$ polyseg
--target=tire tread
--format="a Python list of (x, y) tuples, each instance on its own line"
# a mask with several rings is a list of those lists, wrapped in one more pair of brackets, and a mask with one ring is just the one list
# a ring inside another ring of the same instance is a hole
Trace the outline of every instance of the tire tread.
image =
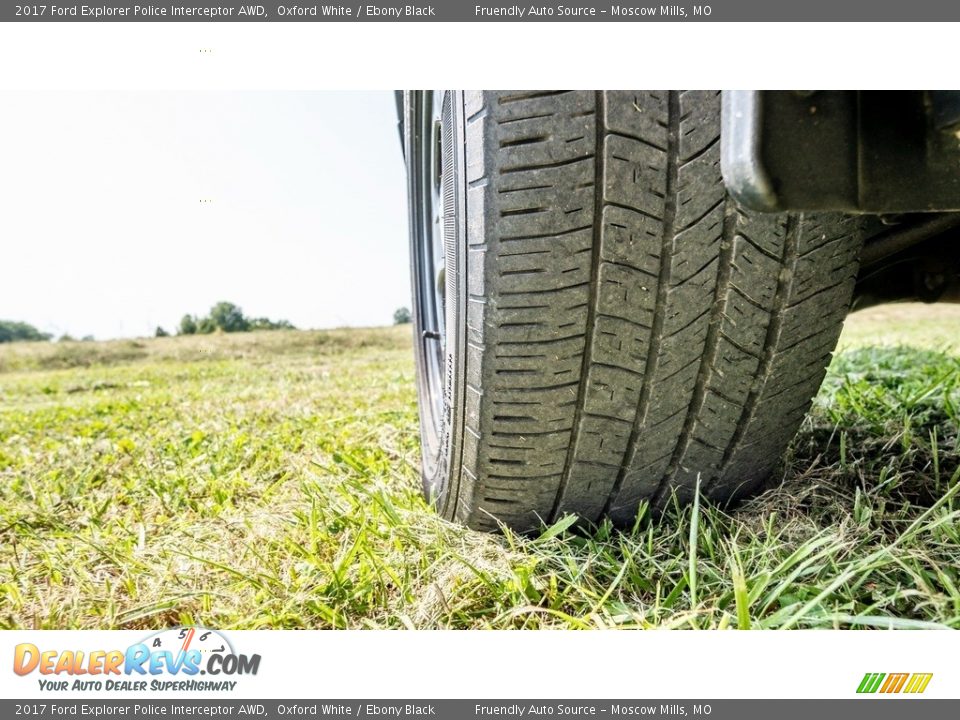
[(689, 502), (697, 488), (719, 502), (751, 492), (764, 482), (804, 416), (825, 372), (853, 292), (862, 228), (858, 220), (837, 215), (753, 216), (727, 197), (720, 172), (719, 92), (575, 92), (562, 93), (467, 93), (467, 232), (468, 268), (466, 434), (455, 517), (478, 529), (495, 529), (498, 522), (526, 531), (571, 512), (592, 523), (606, 515), (619, 524), (630, 524), (643, 500), (660, 509), (674, 498)]

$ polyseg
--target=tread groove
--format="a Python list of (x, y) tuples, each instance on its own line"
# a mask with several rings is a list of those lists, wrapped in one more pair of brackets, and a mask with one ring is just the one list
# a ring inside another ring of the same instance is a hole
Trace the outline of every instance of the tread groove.
[(578, 393), (574, 416), (573, 430), (574, 434), (568, 446), (561, 477), (548, 518), (550, 523), (555, 522), (570, 480), (577, 442), (576, 434), (580, 425), (585, 401), (585, 395), (588, 383), (592, 341), (599, 283), (598, 273), (600, 252), (600, 233), (602, 228), (603, 188), (603, 150), (605, 131), (603, 120), (604, 110), (604, 93), (598, 90), (595, 94), (595, 139), (594, 196), (593, 232), (591, 254), (591, 265), (590, 296), (587, 309), (587, 322)]
[(635, 453), (649, 410), (652, 386), (658, 365), (665, 308), (667, 301), (670, 272), (670, 255), (676, 211), (675, 191), (677, 182), (677, 170), (676, 163), (671, 162), (671, 155), (675, 154), (679, 138), (679, 99), (673, 91), (668, 94), (667, 161), (667, 174), (664, 204), (664, 222), (661, 239), (660, 265), (654, 315), (645, 371), (646, 377), (642, 386), (638, 402), (638, 408), (628, 441), (622, 464), (603, 507), (603, 515), (609, 514), (613, 504), (620, 495), (629, 467), (629, 461)]
[[(785, 307), (795, 274), (781, 271), (779, 275), (773, 302), (773, 307), (763, 344), (764, 356), (755, 374), (752, 388), (748, 395), (736, 424), (733, 435), (723, 455), (717, 470), (716, 478), (721, 478), (743, 440), (747, 426), (755, 414), (762, 390), (769, 378), (775, 353), (774, 346), (780, 335), (782, 327), (782, 312)], [(797, 216), (789, 215), (786, 222), (786, 240), (781, 261), (783, 266), (793, 269), (798, 252), (800, 223)], [(715, 479), (702, 488), (706, 494), (717, 484)]]
[(666, 472), (659, 482), (651, 498), (651, 505), (659, 506), (680, 465), (693, 437), (693, 432), (704, 403), (708, 384), (714, 371), (721, 334), (720, 329), (726, 304), (726, 297), (731, 276), (733, 256), (733, 243), (732, 232), (735, 228), (735, 215), (728, 208), (725, 213), (723, 225), (723, 237), (719, 259), (718, 275), (704, 351), (702, 352), (693, 394), (687, 410), (683, 425)]

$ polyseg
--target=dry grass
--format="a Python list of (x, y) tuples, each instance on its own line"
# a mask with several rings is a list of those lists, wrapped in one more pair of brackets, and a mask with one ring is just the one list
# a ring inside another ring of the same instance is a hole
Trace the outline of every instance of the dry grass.
[(840, 344), (839, 350), (867, 346), (890, 346), (901, 345), (950, 352), (960, 352), (960, 305), (943, 304), (927, 305), (916, 303), (904, 303), (878, 306), (854, 313), (849, 317)]

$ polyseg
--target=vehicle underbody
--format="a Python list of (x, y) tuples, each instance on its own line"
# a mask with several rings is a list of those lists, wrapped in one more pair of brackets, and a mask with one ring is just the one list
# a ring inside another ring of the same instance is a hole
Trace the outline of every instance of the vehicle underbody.
[(724, 93), (722, 112), (723, 138), (722, 161), (724, 179), (729, 191), (744, 207), (763, 212), (818, 211), (831, 210), (876, 216), (862, 251), (853, 309), (895, 301), (960, 302), (960, 160), (960, 91), (729, 91)]

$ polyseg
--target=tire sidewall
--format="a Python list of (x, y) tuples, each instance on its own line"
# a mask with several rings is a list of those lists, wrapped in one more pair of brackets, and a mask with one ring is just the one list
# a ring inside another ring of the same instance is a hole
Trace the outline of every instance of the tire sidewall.
[(432, 292), (432, 288), (424, 287), (419, 267), (418, 244), (422, 230), (422, 193), (429, 190), (420, 186), (417, 169), (430, 139), (422, 137), (420, 113), (424, 107), (423, 91), (407, 91), (404, 104), (404, 147), (408, 165), (408, 200), (410, 207), (411, 286), (413, 299), (413, 324), (421, 445), (421, 476), (424, 495), (444, 518), (453, 519), (456, 515), (463, 422), (464, 368), (464, 342), (466, 327), (465, 239), (466, 229), (463, 94), (458, 91), (443, 91), (449, 102), (449, 125), (445, 116), (444, 134), (450, 133), (450, 146), (444, 157), (444, 183), (450, 182), (446, 202), (453, 202), (453, 209), (445, 208), (444, 234), (446, 291), (445, 312), (446, 335), (443, 362), (443, 405), (440, 417), (435, 419), (427, 385), (428, 361), (424, 319), (421, 312), (420, 292)]

